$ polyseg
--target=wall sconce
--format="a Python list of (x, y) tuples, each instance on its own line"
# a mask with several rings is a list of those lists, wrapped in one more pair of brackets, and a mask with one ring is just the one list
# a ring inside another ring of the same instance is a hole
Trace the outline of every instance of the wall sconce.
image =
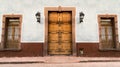
[(35, 14), (37, 21), (38, 22), (40, 23), (40, 12), (38, 12)]
[(83, 20), (85, 15), (83, 12), (80, 12), (79, 15), (80, 19), (80, 23), (84, 21)]

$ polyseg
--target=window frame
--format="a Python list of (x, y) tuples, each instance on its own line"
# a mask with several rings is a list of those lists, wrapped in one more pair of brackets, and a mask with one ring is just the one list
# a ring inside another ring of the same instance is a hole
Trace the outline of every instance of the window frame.
[[(112, 14), (112, 15), (105, 14), (107, 15), (98, 15), (98, 19), (99, 33), (99, 50), (105, 51), (108, 50), (120, 50), (119, 44), (118, 33), (118, 26), (117, 15), (113, 14), (115, 15)], [(114, 18), (113, 22), (114, 20), (113, 25), (114, 25), (113, 28), (114, 34), (115, 44), (115, 48), (102, 48), (101, 39), (101, 33), (100, 35), (101, 31), (101, 20), (102, 18), (109, 19), (110, 18)]]
[[(22, 15), (18, 14), (11, 14), (7, 15), (3, 15), (2, 22), (2, 34), (1, 39), (2, 37), (1, 42), (1, 49), (0, 50), (12, 50), (16, 51), (21, 50), (21, 33), (22, 19)], [(5, 39), (6, 35), (6, 31), (5, 30), (7, 26), (6, 27), (7, 21), (6, 22), (7, 18), (12, 18), (10, 19), (18, 18), (20, 22), (19, 23), (19, 29), (20, 27), (19, 32), (19, 43), (18, 48), (6, 48), (4, 47), (5, 45), (5, 41), (6, 41)]]

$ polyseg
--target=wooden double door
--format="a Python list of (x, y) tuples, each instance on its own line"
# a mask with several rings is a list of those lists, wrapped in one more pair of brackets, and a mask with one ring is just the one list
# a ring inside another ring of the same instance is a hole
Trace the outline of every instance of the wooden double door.
[(117, 47), (115, 45), (115, 32), (114, 28), (115, 30), (114, 26), (113, 22), (114, 23), (113, 19), (101, 19), (101, 34), (100, 32), (101, 38), (101, 44), (103, 49), (108, 49)]
[(20, 28), (20, 23), (19, 19), (14, 18), (11, 18), (6, 20), (7, 22), (6, 21), (6, 26), (5, 30), (6, 28), (5, 33), (5, 40), (4, 45), (5, 43), (4, 48), (9, 49), (18, 49), (19, 47), (20, 40), (19, 42), (19, 40), (20, 36), (19, 38)]
[(50, 11), (52, 12), (48, 12), (48, 54), (51, 55), (71, 55), (72, 53), (72, 12), (70, 11)]

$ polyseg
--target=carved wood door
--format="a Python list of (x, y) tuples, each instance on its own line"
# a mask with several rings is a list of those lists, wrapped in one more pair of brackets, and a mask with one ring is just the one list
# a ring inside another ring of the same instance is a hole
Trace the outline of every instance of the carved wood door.
[(62, 12), (64, 11), (60, 12), (54, 11), (56, 12), (49, 12), (48, 17), (49, 15), (48, 28), (48, 54), (51, 55), (71, 55), (72, 51), (72, 18), (71, 20), (72, 17), (71, 12)]

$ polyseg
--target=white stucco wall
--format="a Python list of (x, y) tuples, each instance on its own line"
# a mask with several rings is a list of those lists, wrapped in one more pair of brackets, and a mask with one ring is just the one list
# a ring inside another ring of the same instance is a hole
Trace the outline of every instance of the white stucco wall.
[[(3, 14), (13, 14), (11, 13), (17, 14), (21, 14), (23, 15), (22, 28), (22, 42), (44, 42), (44, 11), (44, 7), (56, 7), (60, 6), (64, 7), (76, 7), (76, 42), (99, 42), (98, 29), (98, 24), (97, 15), (100, 14), (117, 14), (118, 18), (118, 27), (119, 29), (120, 27), (120, 23), (119, 25), (120, 17), (120, 0), (0, 0), (0, 30), (3, 30), (2, 29), (2, 18)], [(36, 22), (35, 12), (40, 11), (41, 13), (41, 22), (40, 24)], [(79, 12), (81, 12), (82, 10), (85, 14), (84, 22), (83, 23), (79, 23)], [(3, 31), (0, 31), (0, 36), (1, 34), (1, 32)], [(120, 39), (120, 35), (119, 35), (119, 41)], [(0, 42), (1, 40), (1, 35), (0, 37)], [(119, 32), (119, 33), (120, 34), (120, 30)]]

